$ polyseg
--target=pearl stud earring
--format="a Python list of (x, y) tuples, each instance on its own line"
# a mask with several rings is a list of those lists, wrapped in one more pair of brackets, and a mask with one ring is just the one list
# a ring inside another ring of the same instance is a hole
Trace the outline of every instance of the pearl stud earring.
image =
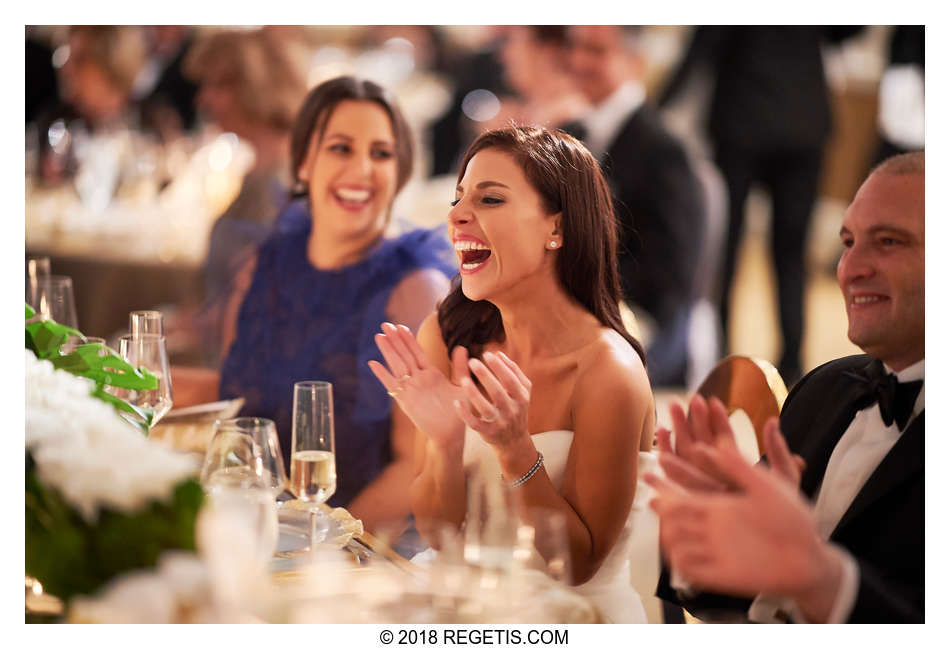
[(557, 248), (557, 242), (555, 241), (550, 241), (548, 245), (549, 247), (549, 248), (553, 249)]

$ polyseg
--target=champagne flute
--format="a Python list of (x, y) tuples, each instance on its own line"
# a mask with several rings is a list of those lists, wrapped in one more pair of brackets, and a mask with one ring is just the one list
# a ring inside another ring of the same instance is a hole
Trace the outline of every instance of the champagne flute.
[[(331, 383), (322, 381), (302, 381), (294, 384), (291, 466), (290, 489), (298, 499), (310, 504), (311, 520), (311, 550), (324, 539), (329, 527), (319, 514), (319, 505), (326, 501), (336, 490), (336, 476), (334, 446), (334, 421)], [(318, 535), (318, 527), (322, 528), (322, 536)]]
[(250, 438), (255, 458), (255, 471), (262, 479), (275, 498), (285, 490), (287, 480), (276, 427), (272, 420), (254, 417), (238, 417), (229, 419), (216, 421), (212, 440), (218, 436), (241, 435)]
[(119, 355), (133, 367), (146, 369), (158, 378), (158, 388), (151, 390), (120, 390), (114, 393), (132, 404), (152, 414), (150, 429), (171, 409), (173, 402), (171, 376), (165, 344), (164, 336), (152, 333), (135, 335), (129, 334), (119, 337)]

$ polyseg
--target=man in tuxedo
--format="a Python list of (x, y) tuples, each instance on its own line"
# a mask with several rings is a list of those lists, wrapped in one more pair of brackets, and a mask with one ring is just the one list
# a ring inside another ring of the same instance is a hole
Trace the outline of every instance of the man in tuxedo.
[(578, 123), (564, 128), (578, 136), (599, 160), (611, 189), (619, 231), (618, 259), (623, 299), (651, 317), (653, 334), (647, 348), (648, 367), (653, 386), (685, 385), (689, 314), (696, 297), (697, 262), (705, 231), (702, 190), (683, 147), (664, 127), (654, 109), (645, 103), (645, 93), (639, 77), (636, 28), (617, 26), (574, 26), (569, 29), (570, 69), (578, 87), (594, 108)]
[(729, 306), (748, 193), (753, 183), (762, 183), (772, 200), (772, 252), (776, 270), (783, 349), (778, 369), (789, 386), (801, 376), (800, 350), (804, 326), (803, 311), (805, 243), (818, 188), (825, 142), (831, 131), (831, 110), (820, 50), (825, 43), (837, 43), (859, 31), (861, 27), (804, 25), (796, 26), (717, 25), (697, 27), (683, 59), (672, 74), (659, 102), (662, 107), (672, 103), (704, 67), (714, 79), (707, 126), (713, 144), (715, 161), (726, 181), (729, 195), (729, 221), (723, 270), (720, 310), (724, 335), (728, 338)]
[(924, 622), (924, 153), (920, 152), (891, 157), (875, 169), (857, 193), (844, 218), (841, 234), (844, 250), (836, 272), (848, 312), (848, 337), (866, 353), (832, 361), (807, 374), (792, 390), (784, 404), (779, 424), (773, 421), (764, 431), (766, 462), (752, 468), (737, 454), (725, 410), (720, 402), (693, 399), (688, 417), (681, 409), (672, 409), (677, 448), (671, 448), (669, 430), (657, 431), (666, 478), (648, 477), (659, 493), (653, 504), (660, 518), (662, 550), (674, 577), (661, 576), (658, 596), (680, 600), (690, 611), (746, 610), (751, 621)]

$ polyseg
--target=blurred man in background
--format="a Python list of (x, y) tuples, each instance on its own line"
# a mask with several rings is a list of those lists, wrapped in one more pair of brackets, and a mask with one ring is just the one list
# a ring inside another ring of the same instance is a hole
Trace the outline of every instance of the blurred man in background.
[(576, 132), (600, 161), (612, 190), (615, 212), (620, 225), (618, 254), (623, 297), (635, 311), (650, 317), (652, 333), (646, 347), (649, 372), (653, 386), (683, 386), (686, 380), (690, 311), (696, 297), (697, 261), (704, 237), (705, 225), (701, 188), (683, 146), (665, 129), (653, 108), (646, 103), (644, 89), (639, 80), (643, 66), (638, 55), (638, 29), (620, 26), (574, 26), (569, 29), (571, 71), (578, 87), (594, 107), (580, 121)]
[(822, 42), (838, 42), (860, 30), (854, 27), (790, 26), (698, 26), (678, 68), (674, 71), (659, 103), (662, 107), (674, 101), (702, 68), (712, 76), (714, 89), (707, 124), (715, 150), (714, 158), (727, 183), (729, 198), (729, 220), (722, 280), (720, 314), (728, 350), (728, 327), (732, 286), (743, 225), (747, 195), (753, 183), (763, 183), (772, 198), (772, 251), (777, 275), (783, 348), (777, 367), (786, 383), (791, 385), (802, 375), (801, 346), (803, 332), (804, 246), (816, 197), (824, 147), (832, 128), (827, 84), (821, 57)]

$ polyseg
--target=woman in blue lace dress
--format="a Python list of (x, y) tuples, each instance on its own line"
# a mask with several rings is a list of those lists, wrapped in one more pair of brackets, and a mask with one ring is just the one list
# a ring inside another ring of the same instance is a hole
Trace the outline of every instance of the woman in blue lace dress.
[(372, 338), (382, 321), (402, 322), (415, 329), (449, 289), (448, 277), (455, 274), (454, 255), (443, 230), (416, 230), (395, 238), (384, 237), (393, 199), (409, 178), (412, 162), (411, 135), (406, 120), (383, 88), (370, 82), (342, 76), (312, 89), (299, 113), (291, 138), (292, 164), (301, 197), (291, 202), (278, 218), (277, 230), (261, 247), (256, 258), (243, 270), (244, 282), (230, 303), (237, 314), (233, 343), (224, 341), (227, 354), (220, 373), (220, 398), (244, 397), (243, 415), (271, 418), (276, 422), (285, 462), (290, 461), (293, 383), (303, 380), (327, 380), (334, 386), (336, 460), (338, 484), (329, 504), (346, 507), (370, 529), (408, 517), (413, 426), (397, 409), (367, 367), (368, 359), (382, 360)]

